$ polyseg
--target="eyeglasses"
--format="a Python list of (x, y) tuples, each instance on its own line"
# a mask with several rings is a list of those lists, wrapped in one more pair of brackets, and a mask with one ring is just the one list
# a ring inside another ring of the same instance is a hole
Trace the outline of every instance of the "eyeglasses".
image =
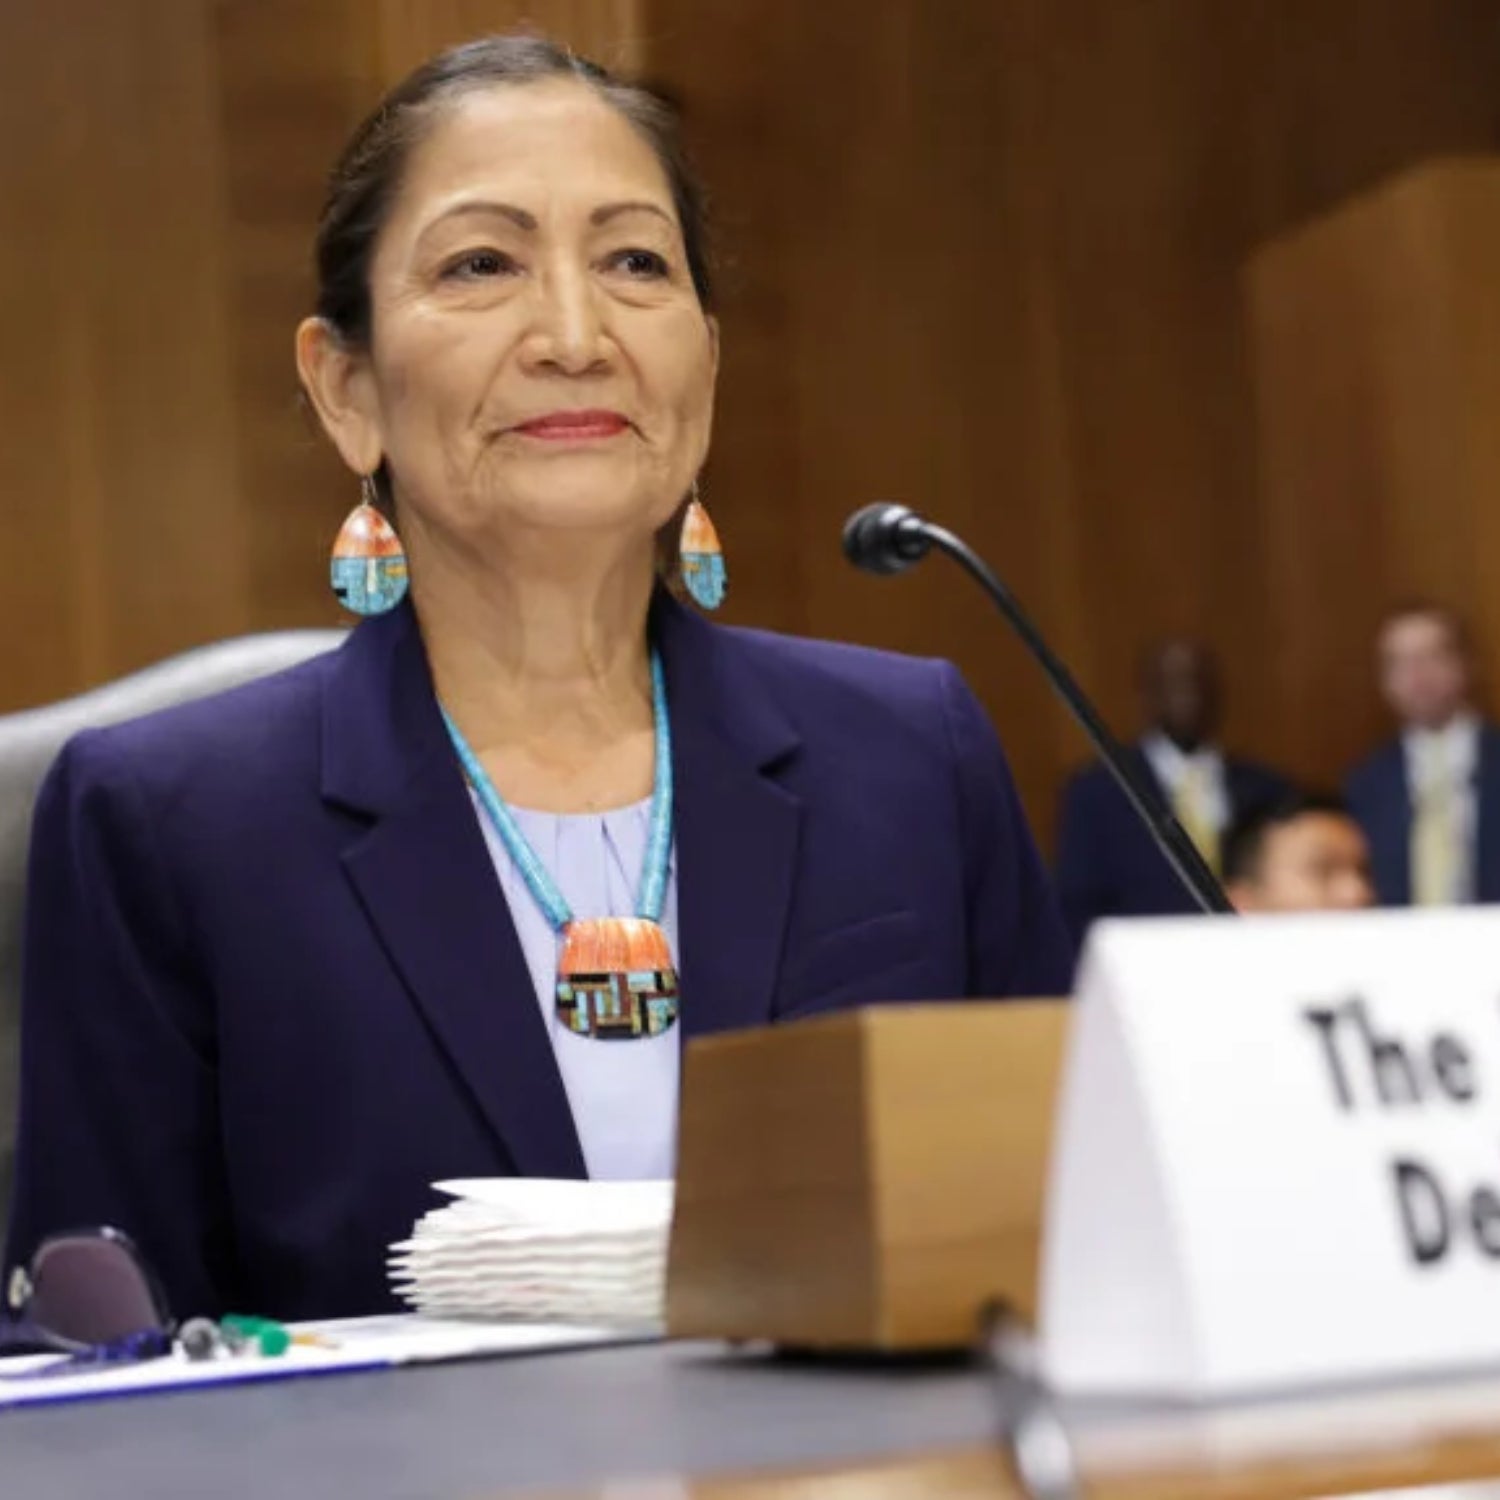
[(5, 1315), (0, 1322), (0, 1354), (25, 1350), (66, 1353), (75, 1357), (66, 1363), (127, 1361), (151, 1358), (171, 1352), (174, 1325), (159, 1285), (131, 1239), (115, 1229), (101, 1228), (51, 1236), (40, 1245), (28, 1266), (15, 1268), (6, 1284)]

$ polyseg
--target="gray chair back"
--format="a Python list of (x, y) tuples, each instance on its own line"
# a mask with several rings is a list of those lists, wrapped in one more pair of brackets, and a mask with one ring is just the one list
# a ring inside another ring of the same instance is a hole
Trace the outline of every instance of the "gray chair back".
[(0, 1241), (4, 1235), (13, 1171), (17, 1101), (22, 935), (27, 862), (34, 802), (41, 781), (66, 740), (83, 729), (114, 723), (220, 691), (294, 665), (338, 645), (346, 633), (336, 630), (294, 630), (246, 636), (195, 649), (85, 693), (39, 708), (0, 716)]

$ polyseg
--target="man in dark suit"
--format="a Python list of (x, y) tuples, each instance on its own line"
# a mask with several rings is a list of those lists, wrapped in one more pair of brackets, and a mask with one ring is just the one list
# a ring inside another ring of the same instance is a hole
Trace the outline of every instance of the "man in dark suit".
[(1436, 905), (1500, 900), (1500, 729), (1477, 714), (1472, 697), (1472, 655), (1465, 623), (1448, 607), (1422, 603), (1401, 607), (1388, 615), (1379, 632), (1377, 650), (1381, 692), (1399, 726), (1399, 733), (1354, 770), (1347, 781), (1346, 799), (1370, 842), (1378, 896), (1385, 905)]
[[(1221, 841), (1229, 825), (1252, 809), (1279, 800), (1290, 789), (1285, 779), (1267, 768), (1225, 754), (1216, 741), (1222, 706), (1221, 678), (1215, 658), (1205, 646), (1190, 640), (1173, 638), (1143, 655), (1139, 677), (1146, 731), (1129, 752), (1136, 769), (1173, 810), (1212, 868), (1218, 869)], [(1096, 763), (1078, 773), (1066, 787), (1061, 804), (1056, 881), (1066, 920), (1080, 945), (1087, 928), (1099, 917), (1182, 914), (1197, 909), (1104, 766)]]

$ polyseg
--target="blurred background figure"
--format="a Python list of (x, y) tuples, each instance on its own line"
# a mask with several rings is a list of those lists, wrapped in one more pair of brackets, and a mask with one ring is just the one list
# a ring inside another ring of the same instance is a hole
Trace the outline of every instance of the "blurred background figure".
[[(1220, 668), (1212, 652), (1200, 642), (1179, 638), (1163, 641), (1142, 655), (1138, 678), (1145, 732), (1129, 751), (1138, 770), (1168, 803), (1212, 869), (1220, 870), (1223, 836), (1231, 824), (1251, 810), (1279, 800), (1290, 791), (1289, 783), (1276, 771), (1229, 755), (1218, 744), (1223, 698)], [(1190, 912), (1195, 907), (1103, 765), (1093, 764), (1076, 775), (1065, 788), (1060, 811), (1056, 879), (1066, 918), (1078, 942), (1095, 919), (1108, 916), (1157, 915)]]
[(1382, 694), (1400, 731), (1349, 776), (1346, 797), (1369, 842), (1377, 891), (1382, 903), (1428, 905), (1500, 900), (1500, 730), (1480, 716), (1474, 705), (1472, 652), (1466, 625), (1453, 610), (1437, 604), (1419, 602), (1389, 613), (1377, 637), (1377, 663)]
[(1340, 800), (1324, 796), (1292, 793), (1274, 803), (1247, 812), (1227, 831), (1223, 843), (1223, 880), (1235, 909), (1245, 913), (1359, 910), (1375, 904), (1368, 844), (1360, 827)]

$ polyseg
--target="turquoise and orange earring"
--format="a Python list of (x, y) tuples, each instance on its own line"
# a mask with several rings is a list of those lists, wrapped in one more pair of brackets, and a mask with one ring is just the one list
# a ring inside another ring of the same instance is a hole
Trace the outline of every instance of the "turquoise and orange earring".
[(380, 615), (396, 607), (405, 596), (408, 586), (407, 558), (398, 535), (375, 503), (378, 499), (372, 475), (362, 476), (362, 499), (345, 520), (334, 543), (331, 558), (331, 587), (343, 607), (361, 616)]
[(699, 606), (708, 611), (719, 609), (727, 589), (727, 571), (722, 547), (715, 527), (699, 497), (698, 483), (695, 479), (689, 504), (684, 514), (679, 545), (681, 576), (690, 595)]

